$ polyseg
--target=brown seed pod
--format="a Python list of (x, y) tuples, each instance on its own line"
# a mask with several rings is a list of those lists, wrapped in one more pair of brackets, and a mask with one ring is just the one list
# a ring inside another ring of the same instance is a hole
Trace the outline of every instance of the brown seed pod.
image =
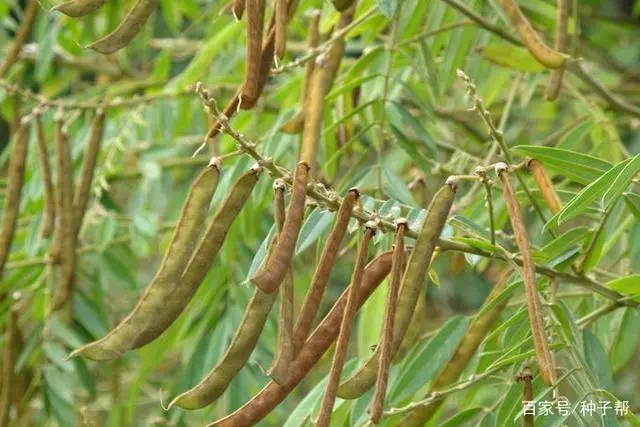
[(275, 0), (275, 49), (274, 53), (276, 58), (280, 60), (283, 58), (286, 51), (288, 18), (287, 5), (287, 0)]
[(40, 115), (35, 115), (39, 156), (40, 171), (43, 188), (43, 199), (44, 203), (40, 231), (41, 237), (49, 237), (54, 228), (55, 214), (55, 196), (50, 165), (49, 162), (49, 156), (46, 141), (46, 137), (41, 120)]
[(562, 209), (562, 203), (554, 188), (553, 184), (544, 167), (539, 161), (533, 159), (528, 162), (529, 171), (531, 172), (538, 187), (548, 207), (554, 215)]
[(545, 67), (554, 69), (562, 67), (565, 63), (565, 55), (547, 46), (537, 33), (521, 10), (516, 0), (498, 0), (509, 20), (519, 34), (522, 39), (523, 44), (527, 47), (531, 54)]
[(86, 210), (90, 194), (91, 187), (95, 171), (97, 160), (102, 143), (105, 123), (105, 113), (103, 109), (98, 109), (92, 123), (88, 142), (86, 143), (80, 176), (73, 199), (74, 221), (74, 233), (76, 237), (79, 233)]
[(134, 308), (120, 323), (104, 337), (81, 347), (72, 352), (69, 357), (80, 355), (93, 360), (111, 360), (121, 356), (124, 352), (140, 347), (155, 338), (170, 325), (177, 316), (174, 311), (175, 304), (186, 304), (177, 291), (193, 260), (189, 260), (196, 250), (196, 245), (212, 198), (219, 180), (219, 163), (214, 159), (196, 179), (190, 188), (169, 246), (154, 277), (147, 287), (143, 295)]
[(534, 266), (529, 246), (529, 240), (516, 196), (508, 174), (508, 166), (503, 163), (499, 163), (494, 167), (503, 187), (503, 192), (513, 231), (522, 259), (522, 277), (524, 284), (530, 325), (532, 330), (535, 352), (542, 379), (546, 385), (551, 386), (555, 381), (555, 374), (544, 328), (536, 283)]
[(97, 10), (107, 2), (107, 0), (69, 0), (57, 5), (52, 8), (53, 11), (58, 11), (68, 16), (73, 17), (82, 17), (87, 15)]
[(276, 293), (266, 294), (256, 287), (254, 294), (245, 311), (244, 316), (236, 333), (225, 353), (217, 364), (199, 384), (178, 396), (169, 404), (168, 409), (175, 405), (184, 409), (194, 410), (208, 405), (216, 400), (227, 388), (231, 382), (249, 358), (255, 347), (276, 298)]
[(309, 167), (307, 163), (303, 162), (299, 162), (294, 173), (292, 195), (287, 211), (282, 233), (280, 234), (273, 252), (257, 273), (249, 280), (266, 293), (270, 293), (275, 291), (282, 282), (293, 258), (295, 247), (302, 224), (305, 208), (307, 186), (309, 179)]
[[(566, 51), (567, 30), (568, 22), (568, 0), (557, 0), (557, 12), (556, 29), (555, 50), (562, 53)], [(551, 72), (548, 84), (545, 93), (545, 97), (548, 101), (552, 101), (556, 100), (561, 90), (565, 67), (563, 66)]]
[[(293, 348), (292, 341), (293, 329), (294, 293), (293, 270), (291, 265), (284, 279), (282, 287), (280, 291), (280, 302), (278, 326), (278, 340), (276, 356), (272, 365), (267, 373), (273, 380), (279, 383), (283, 383), (288, 373), (290, 364), (293, 359)], [(285, 187), (284, 181), (279, 180), (274, 181), (274, 195), (275, 215), (278, 235), (282, 232), (285, 218), (285, 201), (284, 197)]]
[(265, 0), (246, 0), (246, 8), (247, 16), (246, 25), (247, 35), (246, 62), (241, 97), (243, 103), (254, 104), (259, 96), (259, 84), (261, 68), (261, 59), (265, 9)]
[[(413, 250), (409, 258), (407, 267), (404, 273), (400, 287), (394, 324), (394, 331), (391, 356), (393, 358), (401, 344), (408, 328), (420, 294), (420, 290), (425, 282), (434, 250), (440, 235), (445, 224), (454, 199), (456, 188), (455, 182), (449, 179), (445, 185), (436, 193), (427, 209), (427, 215), (418, 236)], [(381, 349), (379, 345), (370, 359), (354, 374), (340, 385), (338, 392), (338, 396), (344, 399), (354, 399), (359, 397), (371, 388), (375, 383), (379, 366)]]
[[(522, 371), (520, 375), (518, 376), (518, 380), (523, 383), (523, 402), (531, 402), (534, 400), (533, 385), (533, 374), (531, 370), (528, 366), (525, 366)], [(525, 413), (522, 417), (522, 423), (523, 427), (534, 427), (534, 415), (530, 413)]]
[(343, 315), (341, 320), (340, 329), (324, 395), (316, 424), (316, 427), (328, 427), (330, 422), (332, 412), (335, 401), (337, 388), (340, 380), (340, 375), (344, 366), (351, 331), (358, 308), (358, 294), (361, 283), (370, 241), (376, 231), (376, 224), (368, 224), (359, 248), (348, 292), (348, 296)]
[(242, 17), (245, 9), (245, 0), (233, 0), (233, 4), (232, 11), (234, 16), (236, 20), (241, 20)]
[(304, 344), (309, 334), (321, 303), (325, 288), (339, 251), (340, 245), (347, 230), (353, 209), (357, 202), (359, 197), (359, 193), (357, 189), (353, 188), (347, 194), (342, 201), (332, 228), (326, 242), (306, 295), (295, 326), (293, 338), (294, 355), (297, 355)]
[(72, 201), (73, 197), (73, 176), (71, 156), (69, 145), (69, 136), (64, 128), (61, 117), (59, 115), (55, 140), (56, 162), (57, 166), (56, 205), (56, 220), (54, 237), (55, 249), (58, 253), (60, 265), (58, 272), (56, 289), (51, 302), (50, 311), (52, 313), (66, 306), (70, 301), (75, 281), (76, 254), (75, 250), (74, 217)]
[(39, 0), (28, 0), (28, 2), (18, 28), (13, 39), (13, 42), (6, 53), (5, 59), (0, 64), (0, 78), (4, 77), (11, 67), (18, 61), (20, 53), (31, 32), (39, 6)]
[[(279, 404), (300, 382), (328, 349), (338, 335), (349, 293), (348, 288), (343, 293), (306, 342), (299, 355), (293, 362), (290, 368), (290, 373), (283, 385), (270, 381), (262, 390), (243, 406), (224, 418), (210, 424), (209, 427), (247, 427), (255, 425)], [(392, 256), (390, 251), (376, 257), (365, 267), (358, 293), (357, 306), (359, 309), (389, 273), (391, 268)]]
[(389, 370), (392, 358), (391, 349), (393, 339), (394, 321), (397, 302), (398, 292), (402, 278), (404, 263), (404, 235), (408, 225), (407, 220), (403, 218), (397, 222), (397, 226), (395, 244), (393, 251), (393, 257), (391, 275), (385, 308), (383, 328), (380, 343), (380, 362), (378, 370), (374, 395), (371, 407), (371, 419), (374, 424), (378, 424), (380, 420), (384, 406), (384, 401), (388, 383)]
[(127, 46), (140, 32), (151, 15), (158, 6), (159, 0), (137, 0), (134, 6), (128, 13), (118, 27), (106, 36), (90, 44), (86, 47), (103, 54), (111, 54)]
[(2, 379), (1, 381), (2, 387), (0, 391), (0, 426), (10, 426), (10, 414), (12, 395), (11, 397), (12, 387), (16, 377), (14, 372), (15, 358), (16, 355), (14, 351), (15, 342), (18, 337), (18, 311), (13, 308), (9, 309), (8, 319), (5, 327), (4, 336), (4, 347), (2, 352), (3, 356), (2, 363)]
[(19, 210), (25, 171), (26, 161), (30, 136), (30, 122), (27, 120), (23, 120), (18, 129), (12, 138), (13, 142), (11, 145), (12, 149), (9, 161), (8, 174), (8, 181), (5, 192), (2, 221), (0, 231), (0, 279), (3, 275), (4, 269), (15, 233)]
[[(430, 396), (432, 392), (441, 390), (454, 383), (458, 378), (467, 365), (493, 325), (501, 315), (510, 299), (508, 297), (487, 310), (484, 308), (494, 304), (495, 299), (505, 290), (511, 271), (507, 271), (489, 294), (480, 310), (479, 314), (475, 316), (462, 340), (458, 345), (453, 355), (431, 384), (425, 396)], [(444, 402), (444, 398), (436, 400), (428, 405), (417, 407), (399, 423), (403, 427), (419, 427), (425, 425)]]

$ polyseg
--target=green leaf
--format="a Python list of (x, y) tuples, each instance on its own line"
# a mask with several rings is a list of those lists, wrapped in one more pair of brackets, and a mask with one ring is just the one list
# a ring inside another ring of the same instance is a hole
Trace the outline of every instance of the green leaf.
[(586, 361), (596, 380), (600, 388), (613, 389), (613, 377), (606, 353), (602, 345), (596, 336), (590, 331), (586, 329), (583, 331), (584, 353)]
[(476, 407), (474, 408), (466, 409), (451, 417), (442, 423), (440, 427), (449, 427), (466, 426), (472, 420), (478, 416), (478, 414), (484, 413), (484, 408), (480, 407)]
[(310, 214), (300, 230), (296, 248), (296, 255), (299, 255), (307, 249), (323, 235), (324, 235), (333, 222), (335, 213), (319, 209), (316, 209)]
[(512, 147), (512, 151), (521, 155), (533, 158), (541, 162), (546, 166), (567, 177), (577, 182), (584, 184), (589, 184), (598, 178), (612, 167), (611, 163), (589, 155), (574, 151), (550, 147), (523, 145)]
[(422, 143), (427, 150), (433, 155), (437, 153), (437, 146), (432, 136), (412, 114), (399, 102), (390, 102), (385, 107), (385, 111), (391, 124), (401, 132), (401, 129), (410, 128)]
[(633, 214), (637, 219), (640, 219), (640, 195), (634, 193), (628, 192), (630, 193), (624, 193), (623, 199), (627, 207)]
[(615, 179), (603, 197), (603, 204), (605, 208), (609, 206), (618, 199), (619, 196), (624, 192), (638, 172), (640, 171), (640, 153), (630, 160), (624, 168)]
[(397, 10), (398, 6), (400, 0), (378, 0), (378, 4), (381, 11), (387, 18), (392, 18), (395, 14)]
[(616, 335), (615, 339), (609, 353), (609, 359), (614, 373), (622, 369), (629, 361), (637, 351), (637, 347), (640, 340), (640, 311), (630, 307), (624, 309), (620, 323)]
[(480, 55), (486, 60), (495, 64), (519, 71), (528, 72), (542, 72), (546, 68), (540, 64), (530, 53), (526, 48), (505, 43), (490, 43), (479, 49)]
[(640, 274), (636, 274), (624, 277), (607, 282), (607, 287), (613, 290), (623, 293), (631, 295), (636, 295), (640, 294)]

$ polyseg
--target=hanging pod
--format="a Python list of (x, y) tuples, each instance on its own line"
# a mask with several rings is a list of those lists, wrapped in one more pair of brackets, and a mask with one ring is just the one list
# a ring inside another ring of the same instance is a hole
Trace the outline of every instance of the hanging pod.
[(261, 64), (262, 44), (264, 23), (265, 7), (265, 0), (246, 0), (246, 10), (247, 14), (246, 25), (247, 42), (246, 49), (246, 62), (241, 97), (242, 100), (241, 105), (246, 102), (247, 104), (254, 105), (260, 93)]
[(562, 209), (562, 202), (554, 188), (553, 184), (546, 171), (542, 163), (532, 158), (528, 163), (527, 167), (533, 176), (544, 200), (551, 212), (554, 215)]
[(159, 0), (137, 0), (134, 6), (128, 13), (118, 27), (106, 36), (90, 44), (86, 47), (103, 54), (111, 54), (127, 46), (139, 33), (151, 15), (158, 6)]
[[(391, 348), (391, 359), (395, 356), (408, 328), (420, 294), (429, 270), (433, 252), (446, 221), (453, 202), (457, 186), (454, 180), (449, 178), (446, 183), (434, 196), (427, 210), (427, 214), (417, 238), (414, 248), (408, 260), (399, 292), (394, 323), (394, 333)], [(375, 384), (379, 366), (381, 349), (379, 345), (373, 354), (358, 371), (342, 383), (338, 389), (338, 397), (345, 399), (356, 399), (366, 392)]]
[(149, 342), (160, 333), (149, 334), (161, 324), (171, 323), (174, 319), (168, 321), (167, 317), (171, 311), (171, 306), (176, 303), (176, 292), (180, 287), (181, 278), (193, 253), (212, 198), (217, 187), (220, 171), (220, 163), (214, 158), (192, 184), (184, 204), (169, 246), (154, 277), (147, 287), (143, 295), (134, 308), (118, 325), (103, 338), (85, 345), (72, 352), (69, 357), (80, 355), (93, 360), (109, 360), (117, 358), (125, 352), (142, 346)]
[(43, 204), (44, 204), (40, 230), (40, 235), (45, 238), (50, 236), (54, 228), (55, 216), (55, 195), (50, 164), (49, 159), (49, 155), (46, 142), (46, 137), (39, 112), (35, 116), (36, 124), (38, 149), (39, 153), (40, 172), (43, 188)]
[(97, 10), (107, 2), (107, 0), (70, 0), (57, 5), (52, 8), (53, 11), (58, 11), (68, 16), (73, 17), (82, 17), (91, 13)]
[(0, 279), (2, 278), (4, 269), (15, 233), (19, 210), (26, 165), (26, 161), (30, 136), (30, 121), (24, 118), (13, 137), (12, 149), (9, 161), (8, 174), (8, 181), (5, 192), (2, 221), (0, 231)]
[[(303, 379), (329, 348), (338, 335), (349, 293), (348, 288), (342, 294), (327, 314), (313, 332), (290, 367), (288, 376), (284, 384), (279, 384), (273, 381), (269, 383), (249, 401), (231, 414), (211, 424), (207, 427), (248, 427), (256, 424), (273, 410)], [(390, 272), (391, 266), (392, 252), (386, 252), (376, 257), (365, 267), (357, 299), (357, 308), (359, 309)]]

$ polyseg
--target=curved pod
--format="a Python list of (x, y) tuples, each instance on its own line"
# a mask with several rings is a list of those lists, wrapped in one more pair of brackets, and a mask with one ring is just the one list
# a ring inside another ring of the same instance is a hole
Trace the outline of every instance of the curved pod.
[(71, 0), (60, 4), (53, 7), (52, 10), (60, 12), (68, 16), (73, 17), (82, 17), (91, 13), (97, 10), (107, 2), (107, 0)]

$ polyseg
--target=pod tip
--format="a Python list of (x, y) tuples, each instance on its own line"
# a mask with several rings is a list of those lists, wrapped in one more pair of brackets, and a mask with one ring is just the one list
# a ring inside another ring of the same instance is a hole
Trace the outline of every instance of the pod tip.
[(408, 229), (408, 225), (409, 223), (407, 219), (403, 217), (401, 217), (394, 220), (394, 224), (396, 228), (396, 230), (403, 226)]
[(451, 176), (447, 178), (446, 183), (454, 192), (457, 190), (457, 183), (456, 179), (452, 176)]
[(356, 200), (359, 199), (361, 193), (357, 187), (351, 187), (348, 191), (348, 193), (353, 193)]
[(496, 174), (499, 175), (503, 172), (507, 172), (509, 168), (507, 164), (503, 162), (498, 162), (500, 163), (496, 163), (494, 167), (495, 169)]
[(273, 181), (273, 189), (276, 190), (282, 190), (286, 188), (286, 186), (284, 180), (280, 178), (277, 179)]
[(208, 164), (209, 167), (213, 167), (216, 168), (220, 173), (221, 167), (221, 158), (219, 157), (215, 157), (215, 156), (211, 158)]

